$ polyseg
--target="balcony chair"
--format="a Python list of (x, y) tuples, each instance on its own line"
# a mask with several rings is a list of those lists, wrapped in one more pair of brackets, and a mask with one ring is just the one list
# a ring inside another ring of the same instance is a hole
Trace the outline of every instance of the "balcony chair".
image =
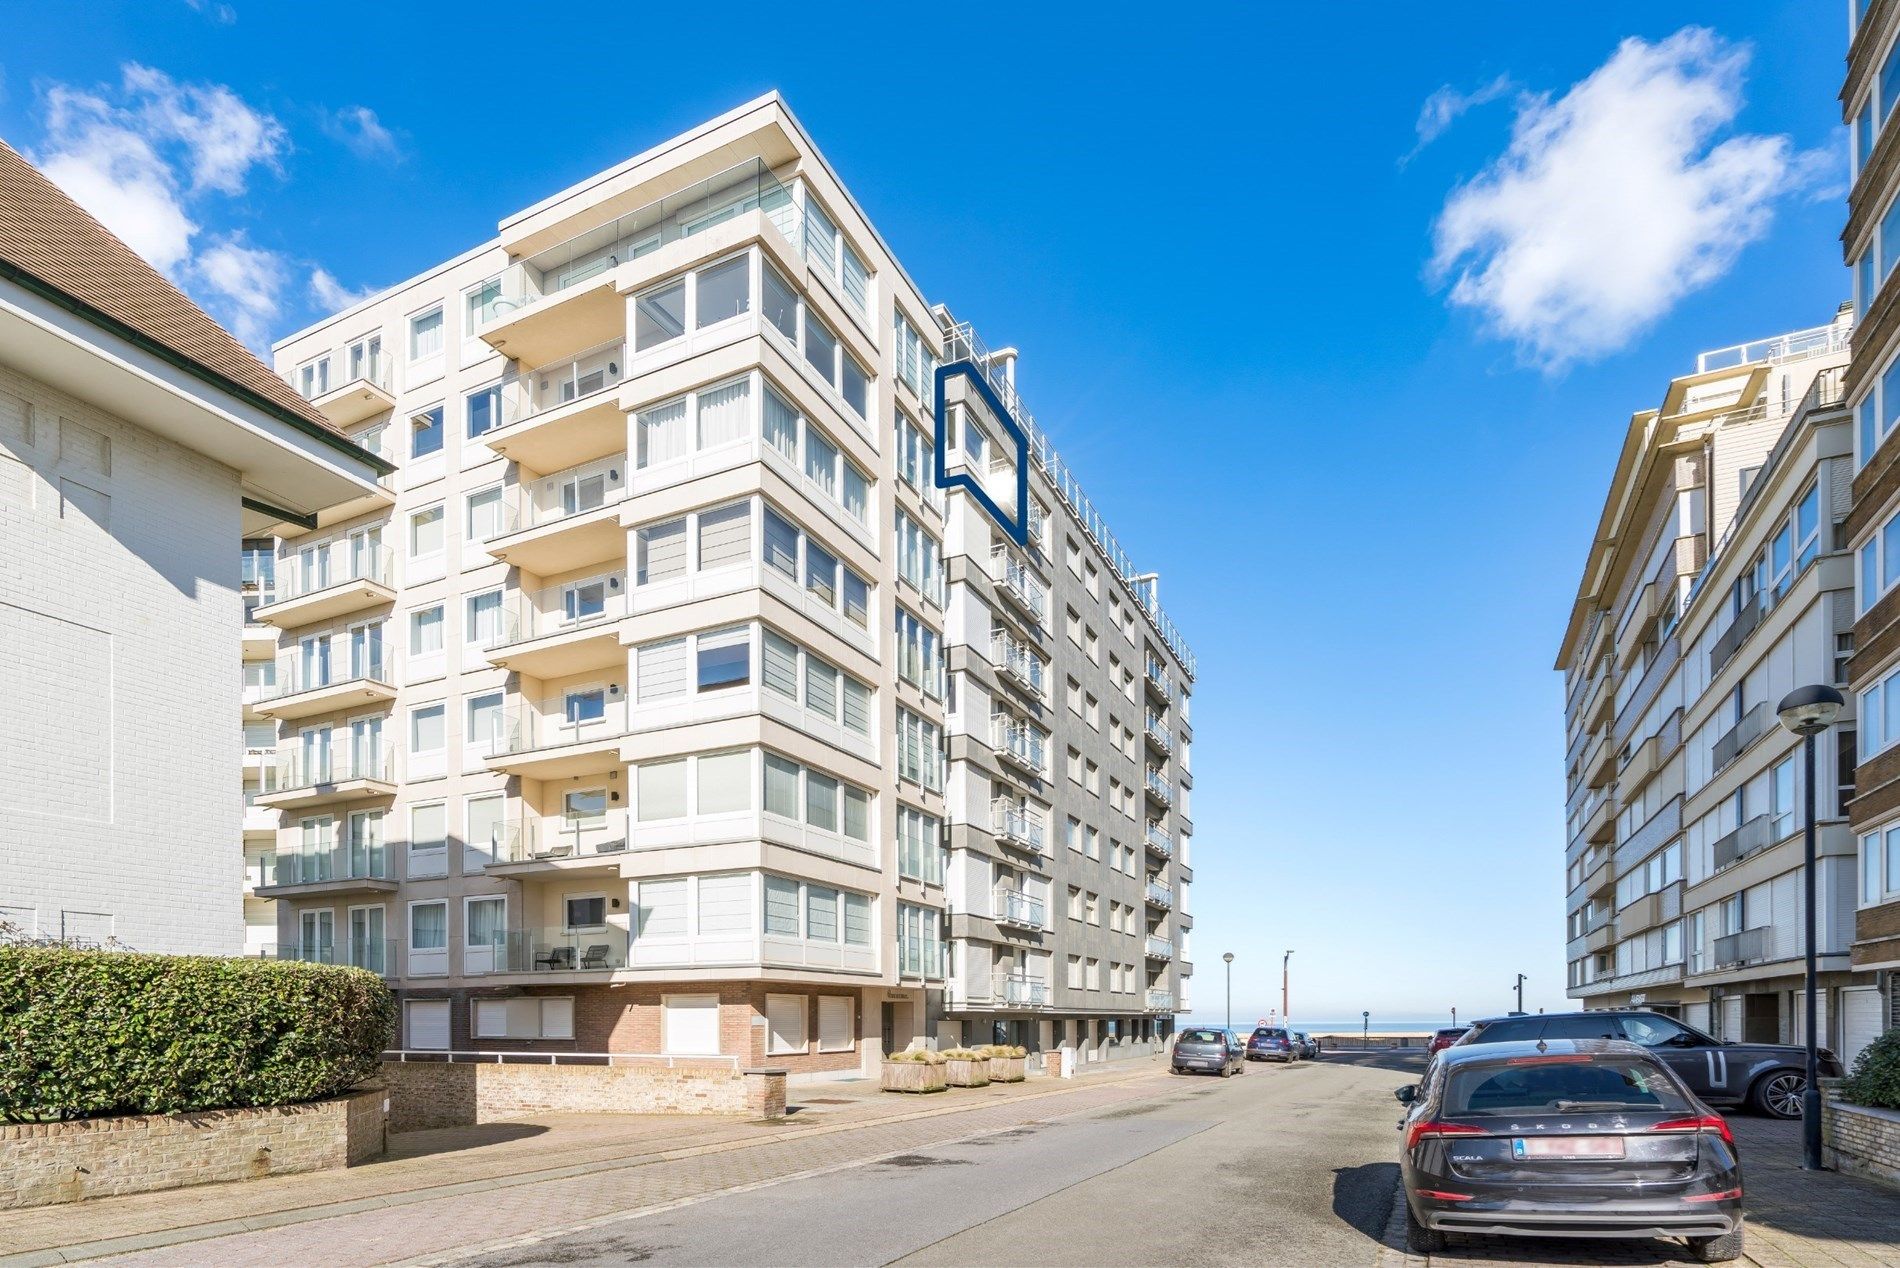
[(609, 967), (610, 946), (606, 944), (593, 944), (588, 946), (580, 962), (580, 967), (584, 969), (605, 968)]
[(536, 957), (535, 963), (536, 968), (559, 969), (571, 969), (575, 967), (575, 949), (570, 946), (557, 946), (550, 949), (546, 955)]

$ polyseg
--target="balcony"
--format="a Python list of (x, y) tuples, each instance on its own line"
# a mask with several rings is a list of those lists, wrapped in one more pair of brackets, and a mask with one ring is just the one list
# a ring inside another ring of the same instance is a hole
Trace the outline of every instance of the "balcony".
[(621, 265), (755, 210), (791, 241), (796, 240), (798, 211), (787, 188), (775, 179), (763, 160), (750, 159), (618, 218), (515, 261), (503, 274), (500, 296), (490, 305), (480, 329), (481, 337), (512, 358), (535, 362), (596, 343), (626, 328), (625, 300), (615, 291), (614, 274)]
[(560, 678), (627, 665), (627, 657), (614, 624), (629, 613), (628, 594), (623, 571), (512, 596), (503, 611), (495, 638), (487, 645), (486, 655), (493, 665), (540, 679)]
[(1033, 976), (1025, 972), (997, 972), (993, 984), (993, 996), (996, 1006), (1010, 1008), (1044, 1008), (1050, 1003), (1048, 983), (1041, 978)]
[(1006, 608), (1012, 608), (1018, 616), (1025, 617), (1031, 627), (1040, 627), (1045, 619), (1047, 604), (1047, 591), (1040, 579), (1036, 577), (1027, 564), (1006, 547), (999, 545), (992, 549), (990, 575), (995, 584), (995, 592), (1004, 599)]
[(1004, 678), (1026, 691), (1039, 702), (1046, 700), (1046, 665), (1026, 644), (1000, 631), (992, 633), (991, 662)]
[(264, 883), (255, 888), (257, 897), (274, 899), (313, 896), (392, 893), (397, 889), (386, 848), (380, 842), (371, 844), (343, 845), (320, 851), (284, 850), (270, 852), (262, 858)]
[(1149, 936), (1146, 940), (1145, 949), (1147, 958), (1165, 961), (1173, 959), (1174, 949), (1172, 941), (1167, 937)]
[(1150, 696), (1164, 706), (1172, 703), (1173, 693), (1170, 676), (1165, 666), (1156, 657), (1150, 656), (1145, 659), (1144, 676), (1144, 684)]
[(395, 596), (394, 551), (375, 541), (341, 540), (303, 548), (296, 557), (287, 560), (271, 600), (255, 609), (254, 621), (279, 628), (307, 626), (393, 603)]
[(1770, 714), (1768, 702), (1761, 701), (1743, 713), (1733, 727), (1716, 741), (1712, 750), (1712, 772), (1718, 772), (1730, 764), (1764, 732)]
[(1164, 759), (1172, 753), (1173, 742), (1166, 721), (1151, 711), (1146, 714), (1144, 732), (1145, 737), (1150, 747), (1160, 753)]
[(1044, 932), (1049, 928), (1045, 904), (1040, 900), (1014, 889), (1004, 888), (995, 892), (995, 922), (1000, 925), (1009, 925)]
[(1173, 993), (1165, 989), (1149, 989), (1146, 993), (1145, 1001), (1147, 1011), (1154, 1012), (1172, 1012), (1174, 1007), (1174, 998)]
[(310, 404), (338, 427), (347, 428), (392, 410), (395, 403), (392, 360), (379, 353), (356, 365), (357, 373), (334, 388), (310, 397)]
[(1617, 798), (1606, 794), (1601, 797), (1585, 821), (1584, 832), (1586, 839), (1592, 843), (1604, 844), (1614, 841), (1617, 818)]
[(1665, 891), (1658, 891), (1644, 895), (1616, 912), (1616, 935), (1620, 940), (1655, 927), (1663, 922), (1669, 913), (1669, 909), (1680, 903), (1665, 903)]
[(1144, 837), (1148, 850), (1164, 858), (1172, 857), (1174, 848), (1173, 839), (1163, 828), (1158, 821), (1150, 820), (1146, 826)]
[(1758, 625), (1765, 612), (1765, 597), (1759, 590), (1745, 602), (1728, 627), (1709, 650), (1709, 672), (1712, 679), (1736, 653)]
[(1172, 788), (1164, 773), (1152, 766), (1145, 769), (1144, 788), (1149, 798), (1163, 807), (1171, 806), (1173, 799)]
[(528, 480), (506, 492), (500, 530), (482, 544), (492, 557), (532, 573), (544, 575), (568, 572), (611, 561), (625, 564), (628, 534), (619, 521), (619, 505), (626, 495), (626, 465), (624, 453)]
[(1001, 842), (1043, 857), (1047, 857), (1046, 830), (1041, 814), (1000, 797), (993, 802), (991, 812), (993, 833)]
[(1173, 899), (1172, 889), (1168, 886), (1155, 881), (1149, 881), (1145, 888), (1145, 897), (1148, 904), (1163, 909), (1168, 909), (1172, 907)]
[(258, 714), (283, 720), (289, 720), (348, 709), (389, 703), (394, 700), (393, 657), (385, 657), (379, 643), (356, 653), (349, 667), (330, 668), (327, 656), (303, 658), (279, 664), (277, 680), (253, 706)]
[(1631, 750), (1618, 775), (1618, 797), (1625, 800), (1658, 770), (1663, 760), (1661, 735), (1651, 735)]
[(627, 709), (624, 697), (609, 698), (603, 691), (569, 694), (517, 705), (506, 713), (487, 762), (489, 768), (537, 779), (563, 778), (600, 772), (609, 767), (619, 767), (619, 745), (626, 732)]
[(1768, 845), (1771, 839), (1771, 816), (1764, 813), (1746, 821), (1714, 842), (1712, 848), (1712, 870), (1718, 872), (1732, 866)]
[(491, 938), (478, 944), (472, 937), (463, 949), (463, 973), (471, 977), (498, 974), (533, 974), (565, 977), (590, 972), (607, 973), (627, 966), (627, 930), (610, 926), (587, 929), (540, 927), (499, 931)]
[(1014, 720), (1003, 714), (994, 714), (991, 720), (991, 747), (1001, 763), (1012, 767), (1038, 781), (1046, 776), (1046, 738), (1040, 730), (1026, 723)]
[(343, 742), (331, 747), (283, 749), (268, 755), (256, 804), (271, 810), (291, 810), (347, 800), (394, 796), (396, 789), (395, 756), (393, 746), (385, 743)]
[(628, 848), (627, 816), (625, 809), (610, 809), (602, 817), (587, 819), (570, 819), (563, 816), (528, 817), (504, 826), (494, 844), (494, 860), (487, 868), (491, 875), (526, 876), (543, 873), (571, 876), (579, 874), (618, 878), (621, 870), (620, 858)]
[(517, 379), (503, 386), (501, 422), (481, 438), (492, 449), (532, 471), (560, 471), (626, 451), (629, 421), (619, 405), (618, 387), (626, 376), (626, 346), (616, 339), (560, 361), (521, 370)]
[(1713, 968), (1732, 967), (1766, 959), (1768, 928), (1762, 927), (1714, 938), (1711, 959)]

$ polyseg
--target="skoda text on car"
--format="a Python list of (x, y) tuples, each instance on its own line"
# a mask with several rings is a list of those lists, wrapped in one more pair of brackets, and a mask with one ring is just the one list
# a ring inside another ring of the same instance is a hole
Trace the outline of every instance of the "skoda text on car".
[(1642, 1046), (1622, 1041), (1560, 1040), (1453, 1046), (1439, 1054), (1419, 1084), (1396, 1092), (1408, 1107), (1401, 1158), (1409, 1250), (1422, 1255), (1443, 1250), (1447, 1233), (1600, 1238), (1682, 1237), (1696, 1258), (1715, 1263), (1740, 1257), (1743, 1237), (1742, 1172), (1730, 1129), (1668, 1066)]
[[(1724, 1042), (1654, 1011), (1622, 1009), (1503, 1017), (1480, 1020), (1458, 1042), (1459, 1047), (1513, 1041), (1531, 1042), (1564, 1039), (1620, 1039), (1639, 1044), (1670, 1068), (1703, 1102), (1722, 1108), (1747, 1105), (1763, 1113), (1783, 1119), (1799, 1118), (1805, 1085), (1805, 1050), (1793, 1045)], [(1821, 1049), (1819, 1072), (1825, 1078), (1840, 1077), (1845, 1071), (1833, 1053)]]
[(1242, 1052), (1225, 1030), (1208, 1027), (1190, 1027), (1181, 1031), (1174, 1047), (1171, 1059), (1171, 1070), (1176, 1074), (1199, 1072), (1215, 1073), (1223, 1077), (1244, 1070)]
[(1300, 1054), (1290, 1034), (1285, 1028), (1261, 1026), (1256, 1028), (1247, 1040), (1245, 1055), (1247, 1060), (1264, 1060), (1290, 1063), (1298, 1059)]

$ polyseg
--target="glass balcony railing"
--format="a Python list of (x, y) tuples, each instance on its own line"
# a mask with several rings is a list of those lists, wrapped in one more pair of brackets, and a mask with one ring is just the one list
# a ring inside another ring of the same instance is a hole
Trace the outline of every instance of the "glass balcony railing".
[(995, 892), (996, 919), (1000, 922), (1017, 924), (1039, 929), (1048, 929), (1045, 903), (1018, 890), (1005, 888)]
[(491, 751), (507, 753), (523, 753), (618, 737), (626, 733), (627, 709), (625, 698), (608, 698), (602, 690), (559, 696), (515, 706), (504, 714)]
[(1172, 788), (1165, 775), (1154, 767), (1147, 767), (1145, 774), (1145, 787), (1150, 796), (1163, 805), (1171, 805), (1173, 798)]
[(396, 957), (396, 939), (365, 937), (347, 937), (333, 942), (263, 944), (246, 953), (260, 958), (361, 968), (385, 977), (395, 975)]
[(1044, 618), (1047, 606), (1047, 590), (1026, 564), (1005, 547), (999, 546), (992, 549), (991, 576), (1006, 597), (1011, 599), (1032, 616), (1035, 623), (1040, 624)]
[(264, 872), (272, 878), (268, 883), (280, 886), (354, 880), (393, 880), (390, 852), (382, 842), (334, 846), (323, 850), (278, 850), (265, 855)]
[(795, 248), (799, 244), (798, 213), (790, 190), (775, 178), (764, 161), (752, 159), (727, 169), (675, 193), (510, 265), (503, 274), (500, 291), (477, 316), (480, 324), (502, 319), (517, 310), (606, 274), (616, 267), (753, 210), (761, 210)]
[(264, 765), (262, 791), (265, 795), (360, 780), (395, 782), (395, 754), (393, 745), (381, 742), (344, 743), (325, 748), (279, 750), (269, 755)]
[(1166, 720), (1151, 711), (1146, 715), (1145, 726), (1145, 734), (1148, 741), (1156, 746), (1163, 754), (1172, 753), (1173, 741)]
[(1149, 989), (1146, 994), (1147, 1008), (1151, 1011), (1167, 1011), (1172, 1009), (1174, 1005), (1174, 997), (1172, 993), (1164, 989)]
[(1151, 821), (1146, 825), (1145, 840), (1149, 849), (1165, 857), (1171, 857), (1173, 853), (1173, 838), (1158, 823)]
[(1173, 958), (1173, 945), (1170, 939), (1165, 937), (1149, 936), (1146, 940), (1146, 954), (1151, 958), (1167, 960)]
[(1042, 816), (1037, 812), (999, 798), (992, 806), (992, 818), (994, 834), (1039, 854), (1046, 852), (1046, 828)]
[(624, 572), (616, 572), (596, 578), (514, 595), (503, 611), (500, 622), (487, 648), (499, 648), (619, 619), (629, 612)]
[(992, 638), (992, 665), (1015, 680), (1040, 699), (1045, 695), (1046, 665), (1026, 644), (998, 631)]
[(1049, 987), (1046, 981), (1023, 972), (997, 973), (993, 981), (994, 998), (998, 1004), (1009, 1007), (1028, 1008), (1048, 1006), (1049, 1000)]
[(1149, 689), (1154, 692), (1164, 701), (1171, 701), (1173, 695), (1170, 676), (1165, 666), (1154, 657), (1147, 657), (1145, 664), (1144, 680)]
[(1030, 725), (999, 714), (992, 717), (991, 728), (991, 745), (997, 756), (1032, 771), (1039, 777), (1046, 771), (1046, 736), (1039, 730)]
[(624, 341), (612, 341), (587, 350), (567, 360), (522, 370), (515, 381), (504, 385), (502, 404), (502, 426), (509, 426), (614, 390), (625, 378), (627, 361)]
[(624, 455), (610, 455), (506, 490), (497, 536), (560, 522), (619, 502), (626, 494), (626, 463)]
[(539, 927), (497, 931), (486, 939), (471, 934), (463, 952), (464, 972), (470, 975), (498, 973), (564, 973), (588, 970), (609, 970), (627, 967), (627, 931), (613, 927), (574, 929), (559, 927)]
[(259, 703), (316, 690), (362, 681), (393, 685), (394, 656), (378, 642), (357, 647), (347, 647), (333, 660), (329, 654), (319, 652), (279, 663), (276, 682), (265, 688)]
[(627, 848), (627, 819), (625, 810), (609, 808), (598, 816), (572, 819), (562, 816), (529, 817), (504, 825), (498, 833), (494, 846), (494, 856), (497, 863), (515, 863), (549, 861), (566, 858), (619, 853)]
[(1146, 886), (1145, 895), (1148, 902), (1161, 907), (1171, 907), (1173, 897), (1171, 888), (1167, 885), (1151, 881)]
[(390, 586), (395, 585), (394, 550), (377, 540), (345, 539), (302, 548), (298, 554), (285, 560), (269, 603), (278, 604), (360, 581)]

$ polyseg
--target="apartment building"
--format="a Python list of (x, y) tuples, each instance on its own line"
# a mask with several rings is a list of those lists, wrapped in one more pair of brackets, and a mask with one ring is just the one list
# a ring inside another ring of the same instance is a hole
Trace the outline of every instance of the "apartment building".
[(0, 920), (23, 934), (160, 952), (233, 954), (245, 946), (239, 859), (226, 833), (238, 817), (241, 756), (232, 708), (243, 608), (233, 551), (244, 537), (278, 523), (315, 521), (325, 508), (372, 491), (382, 467), (13, 150), (0, 143), (0, 690)]
[(1900, 442), (1894, 438), (1900, 406), (1900, 287), (1892, 267), (1900, 258), (1900, 202), (1900, 141), (1891, 125), (1900, 95), (1900, 2), (1859, 0), (1849, 10), (1853, 27), (1841, 100), (1850, 136), (1853, 175), (1842, 244), (1854, 281), (1856, 325), (1845, 390), (1854, 415), (1852, 506), (1843, 531), (1857, 554), (1855, 620), (1849, 678), (1862, 722), (1856, 792), (1849, 814), (1859, 853), (1856, 925), (1850, 954), (1857, 984), (1849, 1005), (1860, 1027), (1900, 1026), (1900, 823), (1900, 696), (1890, 710), (1886, 702), (1900, 672), (1900, 595), (1893, 590), (1900, 573)]
[[(1569, 994), (1592, 1007), (1643, 1005), (1733, 1041), (1799, 1042), (1803, 1016), (1803, 795), (1800, 741), (1778, 724), (1774, 707), (1796, 685), (1844, 682), (1853, 631), (1853, 554), (1844, 527), (1851, 489), (1852, 424), (1844, 392), (1851, 312), (1828, 325), (1700, 355), (1695, 373), (1671, 381), (1660, 407), (1632, 418), (1557, 662), (1566, 675), (1568, 838), (1566, 855)], [(1825, 1044), (1851, 1054), (1873, 1037), (1853, 1014), (1854, 841), (1845, 819), (1853, 791), (1857, 725), (1852, 710), (1818, 742), (1820, 1028)]]
[[(400, 993), (405, 1047), (668, 1054), (783, 1065), (800, 1077), (870, 1068), (882, 1051), (1006, 1032), (1040, 1048), (1060, 1036), (1111, 1053), (1172, 1014), (1176, 971), (1125, 932), (1099, 985), (1057, 986), (1067, 933), (1049, 914), (1060, 877), (1073, 871), (1108, 902), (1104, 862), (1051, 849), (1059, 777), (1047, 755), (1079, 742), (1049, 685), (1060, 672), (1089, 677), (1106, 710), (1111, 671), (1129, 670), (1112, 713), (1127, 728), (1140, 716), (1144, 654), (1171, 691), (1192, 679), (1185, 646), (1039, 432), (1032, 447), (960, 395), (938, 427), (936, 367), (969, 354), (974, 336), (926, 301), (783, 103), (772, 94), (502, 220), (497, 237), (278, 344), (277, 369), (315, 408), (397, 467), (382, 501), (279, 532), (269, 598), (254, 615), (277, 632), (278, 654), (252, 708), (278, 730), (254, 805), (277, 816), (276, 845), (256, 897), (276, 905), (278, 955), (356, 963), (388, 975)], [(1098, 647), (1065, 654), (1050, 607), (1059, 542), (1086, 553)], [(964, 473), (1037, 523), (1025, 547), (963, 491), (938, 488), (939, 469)], [(1115, 891), (1118, 917), (1149, 880), (1182, 888), (1138, 841), (1138, 826), (1116, 829), (1141, 875)], [(991, 384), (1013, 385), (1013, 358), (998, 353), (975, 368)]]

